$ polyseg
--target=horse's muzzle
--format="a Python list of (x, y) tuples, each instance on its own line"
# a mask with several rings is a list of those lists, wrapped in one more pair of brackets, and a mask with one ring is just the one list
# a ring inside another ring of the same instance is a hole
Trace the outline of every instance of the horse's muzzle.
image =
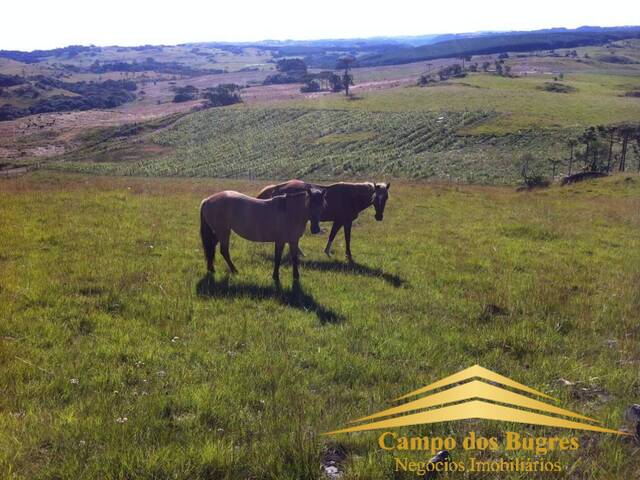
[(383, 219), (383, 215), (381, 214), (377, 214), (376, 213), (375, 218), (378, 221), (382, 221)]

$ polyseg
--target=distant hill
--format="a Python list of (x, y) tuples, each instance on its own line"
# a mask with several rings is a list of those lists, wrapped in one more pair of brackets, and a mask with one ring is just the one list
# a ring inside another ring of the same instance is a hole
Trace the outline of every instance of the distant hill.
[(471, 37), (460, 37), (427, 45), (409, 48), (405, 46), (387, 49), (383, 52), (363, 56), (358, 59), (359, 66), (372, 66), (400, 64), (442, 58), (449, 58), (464, 55), (474, 55), (500, 53), (509, 51), (516, 52), (559, 49), (602, 44), (607, 42), (629, 38), (640, 38), (640, 27), (618, 27), (610, 28), (588, 27), (573, 30), (559, 29), (531, 32), (512, 32)]

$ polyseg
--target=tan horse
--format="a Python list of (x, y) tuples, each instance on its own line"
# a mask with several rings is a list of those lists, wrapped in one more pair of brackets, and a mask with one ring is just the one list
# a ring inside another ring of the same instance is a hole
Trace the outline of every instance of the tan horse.
[(215, 249), (219, 241), (221, 253), (233, 274), (237, 272), (229, 253), (229, 241), (231, 230), (249, 241), (260, 242), (275, 242), (275, 250), (273, 279), (278, 279), (282, 253), (285, 243), (289, 244), (293, 269), (293, 279), (299, 278), (298, 263), (298, 242), (304, 232), (307, 221), (311, 220), (311, 233), (318, 233), (320, 216), (324, 205), (324, 191), (310, 188), (298, 193), (281, 195), (268, 200), (256, 199), (234, 191), (224, 191), (213, 195), (203, 200), (200, 207), (202, 243), (209, 273), (214, 271)]

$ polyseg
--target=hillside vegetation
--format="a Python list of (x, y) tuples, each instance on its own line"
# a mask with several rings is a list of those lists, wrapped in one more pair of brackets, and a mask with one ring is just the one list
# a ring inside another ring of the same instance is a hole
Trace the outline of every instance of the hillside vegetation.
[[(271, 283), (271, 248), (232, 237), (231, 253), (241, 273), (229, 277), (219, 257), (215, 282), (207, 280), (198, 235), (198, 201), (217, 190), (232, 188), (254, 194), (266, 182), (88, 177), (39, 173), (3, 182), (0, 191), (0, 389), (0, 476), (15, 479), (88, 478), (264, 478), (321, 479), (328, 450), (344, 451), (337, 467), (345, 479), (394, 479), (393, 455), (378, 448), (375, 432), (327, 437), (320, 435), (389, 405), (391, 399), (476, 363), (558, 398), (560, 406), (600, 420), (609, 428), (618, 428), (629, 404), (638, 402), (640, 243), (640, 176), (617, 176), (592, 183), (528, 193), (505, 188), (394, 183), (383, 222), (375, 222), (371, 210), (362, 213), (353, 231), (354, 266), (344, 264), (342, 235), (335, 244), (336, 260), (323, 257), (324, 237), (305, 236), (301, 284), (292, 290), (287, 266), (280, 291)], [(578, 451), (548, 453), (544, 458), (564, 464), (556, 478), (636, 478), (639, 473), (635, 444), (613, 435), (576, 432), (581, 445)], [(441, 424), (406, 430), (405, 434), (455, 435), (472, 430), (483, 436), (501, 435), (504, 429), (550, 436), (554, 431), (486, 421)], [(495, 455), (523, 459), (531, 454), (498, 451)], [(460, 461), (473, 454), (456, 449), (453, 460)], [(548, 474), (530, 474), (526, 478), (548, 478)], [(419, 451), (414, 460), (426, 460)]]
[[(142, 128), (142, 134), (107, 132), (84, 139), (85, 147), (48, 164), (48, 168), (122, 175), (270, 178), (309, 177), (313, 178), (372, 177), (435, 178), (478, 183), (514, 183), (520, 179), (520, 159), (526, 152), (538, 159), (547, 175), (551, 173), (550, 159), (559, 162), (559, 174), (567, 171), (570, 150), (568, 142), (578, 137), (588, 126), (639, 122), (640, 99), (625, 94), (638, 86), (634, 76), (591, 74), (567, 74), (561, 82), (550, 83), (545, 76), (502, 77), (491, 74), (471, 74), (462, 79), (451, 80), (426, 87), (409, 87), (361, 93), (356, 97), (325, 95), (300, 101), (281, 102), (271, 107), (239, 107), (207, 110), (190, 114), (169, 126), (163, 125), (155, 134), (152, 128)], [(640, 158), (631, 146), (628, 167), (635, 170)]]

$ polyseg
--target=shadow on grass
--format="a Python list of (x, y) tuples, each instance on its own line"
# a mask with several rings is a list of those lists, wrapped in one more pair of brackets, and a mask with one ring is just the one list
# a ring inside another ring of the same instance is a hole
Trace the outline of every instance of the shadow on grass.
[[(348, 261), (344, 262), (337, 260), (305, 260), (304, 257), (300, 259), (300, 266), (311, 270), (322, 271), (329, 271), (379, 278), (397, 288), (409, 283), (398, 275), (388, 273), (379, 268), (370, 267), (355, 261)], [(263, 257), (273, 262), (273, 256), (265, 253)], [(288, 253), (283, 259), (283, 262), (290, 262)]]
[(229, 284), (229, 276), (217, 282), (212, 274), (207, 274), (197, 283), (196, 290), (201, 297), (214, 298), (249, 298), (257, 301), (272, 298), (286, 306), (309, 312), (315, 313), (322, 323), (340, 323), (344, 321), (343, 316), (323, 306), (316, 301), (313, 296), (304, 291), (299, 281), (294, 280), (291, 289), (283, 289), (279, 281), (270, 286), (264, 286), (251, 283)]
[(301, 265), (305, 268), (321, 271), (332, 271), (364, 276), (379, 278), (397, 288), (407, 283), (403, 278), (397, 275), (388, 273), (379, 268), (375, 268), (353, 261), (343, 262), (336, 260), (327, 260), (323, 261), (309, 260), (308, 261), (302, 260)]

